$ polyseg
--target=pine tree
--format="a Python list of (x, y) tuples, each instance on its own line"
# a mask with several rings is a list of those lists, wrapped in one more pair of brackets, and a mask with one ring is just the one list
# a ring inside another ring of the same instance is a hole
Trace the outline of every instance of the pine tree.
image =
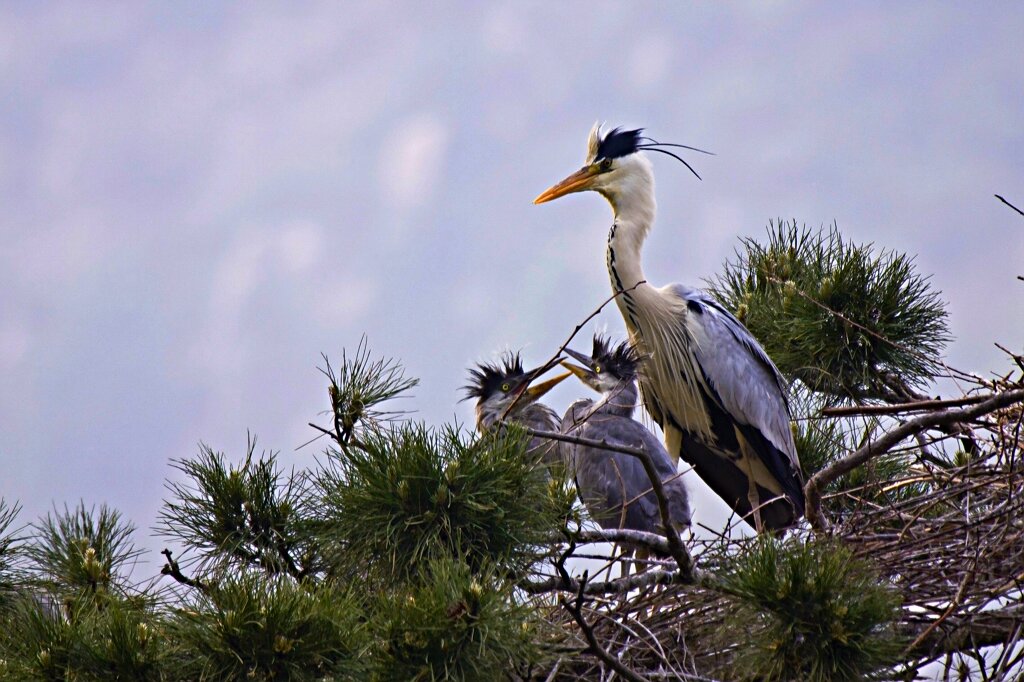
[[(395, 360), (373, 357), (364, 338), (336, 367), (324, 358), (329, 420), (315, 427), (328, 444), (318, 461), (305, 470), (282, 471), (274, 452), (258, 451), (254, 437), (236, 458), (203, 444), (194, 456), (177, 460), (156, 530), (167, 540), (161, 575), (142, 575), (132, 525), (109, 507), (67, 506), (21, 527), (18, 505), (0, 502), (0, 678), (23, 680), (495, 680), (659, 679), (800, 680), (911, 679), (929, 663), (930, 674), (952, 680), (984, 672), (986, 679), (1017, 679), (1024, 671), (1021, 635), (1024, 526), (1021, 522), (1023, 357), (1010, 354), (1015, 369), (988, 380), (951, 371), (939, 359), (950, 339), (944, 303), (906, 255), (845, 241), (835, 227), (817, 232), (781, 221), (770, 225), (764, 243), (747, 238), (708, 289), (752, 330), (791, 381), (795, 435), (808, 480), (808, 526), (779, 539), (713, 530), (681, 545), (678, 537), (598, 530), (584, 518), (571, 482), (555, 481), (526, 451), (531, 435), (515, 425), (481, 437), (460, 426), (433, 426), (405, 419), (389, 402), (415, 385)], [(664, 557), (640, 573), (622, 576), (604, 556), (611, 540), (645, 544)], [(964, 394), (937, 401), (920, 392), (952, 373)]]

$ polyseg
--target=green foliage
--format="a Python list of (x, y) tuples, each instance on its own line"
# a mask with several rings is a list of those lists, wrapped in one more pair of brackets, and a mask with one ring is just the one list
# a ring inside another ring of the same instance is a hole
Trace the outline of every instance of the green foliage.
[(17, 587), (22, 581), (22, 563), (24, 556), (24, 549), (21, 538), (17, 536), (18, 529), (11, 528), (20, 510), (18, 505), (9, 505), (4, 499), (0, 497), (0, 614), (11, 604), (12, 599), (17, 593)]
[(270, 573), (287, 572), (297, 577), (308, 573), (316, 565), (316, 554), (303, 533), (303, 499), (300, 480), (295, 476), (283, 477), (271, 452), (254, 459), (255, 442), (250, 440), (244, 463), (237, 467), (228, 465), (224, 456), (201, 444), (199, 457), (174, 462), (173, 466), (186, 476), (186, 481), (168, 483), (172, 498), (166, 501), (160, 516), (159, 531), (198, 552), (205, 562), (246, 566), (255, 565)]
[(391, 593), (381, 605), (377, 627), (382, 649), (375, 658), (374, 677), (381, 680), (491, 680), (507, 678), (510, 671), (526, 669), (541, 656), (535, 635), (542, 626), (534, 607), (517, 602), (511, 586), (489, 571), (474, 571), (457, 558), (446, 557), (431, 560), (424, 574), (430, 577), (421, 584)]
[(16, 597), (4, 612), (0, 628), (0, 671), (12, 679), (141, 680), (166, 679), (162, 669), (176, 651), (156, 634), (159, 629), (154, 597), (130, 584), (127, 573), (140, 553), (131, 543), (132, 526), (122, 521), (119, 512), (102, 505), (98, 513), (80, 504), (76, 509), (50, 513), (30, 528), (30, 533), (23, 539), (27, 566)]
[(164, 638), (154, 615), (128, 602), (113, 600), (99, 608), (92, 604), (84, 605), (68, 615), (45, 601), (25, 597), (12, 611), (0, 638), (0, 655), (6, 666), (6, 679), (45, 680), (156, 680), (167, 679), (176, 651)]
[(949, 338), (944, 305), (926, 279), (915, 273), (912, 259), (902, 254), (844, 241), (836, 227), (815, 233), (782, 220), (769, 224), (767, 245), (747, 237), (735, 262), (726, 262), (723, 274), (708, 282), (709, 290), (751, 330), (783, 372), (837, 402), (899, 399), (905, 387), (918, 386), (930, 380), (939, 369), (938, 358)]
[(170, 668), (175, 667), (178, 647), (167, 639), (166, 626), (162, 617), (150, 609), (143, 609), (138, 602), (118, 601), (101, 608), (89, 611), (80, 626), (81, 630), (89, 633), (87, 640), (89, 644), (88, 655), (81, 667), (96, 680), (153, 680), (170, 677)]
[(126, 576), (121, 573), (142, 553), (133, 546), (130, 537), (134, 529), (131, 524), (123, 521), (119, 512), (102, 504), (98, 514), (80, 503), (73, 511), (65, 507), (63, 511), (50, 513), (32, 527), (33, 541), (27, 545), (26, 552), (33, 564), (33, 570), (44, 590), (68, 603), (94, 599), (104, 600), (109, 595), (128, 595), (130, 591)]
[(842, 419), (824, 418), (818, 416), (821, 409), (826, 406), (827, 400), (807, 390), (800, 384), (796, 384), (790, 395), (790, 408), (793, 419), (792, 428), (795, 442), (802, 467), (808, 478), (829, 464), (849, 453), (852, 443), (851, 423)]
[(323, 585), (300, 584), (285, 576), (270, 576), (260, 571), (245, 571), (229, 576), (205, 594), (198, 594), (189, 607), (178, 611), (170, 626), (174, 635), (188, 651), (189, 666), (184, 672), (185, 678), (203, 680), (307, 680), (328, 678), (337, 680), (358, 679), (363, 667), (359, 660), (367, 641), (361, 605), (352, 592)]
[(0, 634), (0, 656), (3, 660), (3, 671), (6, 679), (47, 680), (62, 680), (73, 678), (88, 650), (87, 633), (80, 625), (80, 619), (64, 618), (59, 607), (27, 595), (15, 604), (6, 615)]
[(413, 579), (425, 563), (440, 557), (462, 557), (474, 569), (493, 561), (513, 571), (523, 570), (537, 559), (536, 548), (564, 517), (570, 505), (569, 497), (549, 484), (544, 469), (524, 455), (527, 441), (520, 429), (510, 429), (492, 436), (466, 438), (456, 428), (431, 429), (419, 424), (404, 424), (393, 429), (368, 433), (363, 448), (332, 454), (332, 467), (319, 473), (315, 485), (320, 495), (320, 518), (327, 519), (322, 532), (336, 546), (345, 548), (337, 558), (364, 575), (368, 572), (385, 583)]
[(735, 609), (722, 636), (738, 645), (737, 660), (740, 671), (750, 679), (834, 682), (862, 679), (891, 662), (901, 649), (891, 626), (898, 614), (899, 598), (895, 590), (881, 581), (865, 560), (856, 557), (841, 545), (831, 542), (806, 542), (795, 538), (786, 542), (762, 536), (751, 543), (749, 550), (727, 565), (722, 584)]
[[(790, 402), (793, 415), (793, 432), (801, 464), (808, 477), (830, 464), (848, 455), (876, 435), (882, 425), (877, 418), (824, 418), (819, 416), (820, 411), (829, 401), (820, 394), (813, 394), (799, 383), (792, 393)], [(854, 506), (866, 503), (877, 505), (889, 505), (927, 492), (929, 485), (924, 481), (906, 482), (908, 470), (914, 462), (914, 455), (903, 452), (891, 452), (873, 458), (866, 464), (831, 481), (824, 490), (825, 495), (849, 490), (853, 496), (837, 496), (830, 499), (829, 512), (837, 518), (852, 511)]]
[(331, 402), (331, 412), (335, 436), (339, 443), (348, 445), (359, 429), (378, 428), (384, 422), (390, 421), (399, 412), (379, 410), (377, 406), (400, 395), (419, 384), (418, 379), (407, 379), (400, 364), (390, 358), (371, 360), (365, 337), (362, 337), (354, 355), (350, 357), (343, 351), (341, 367), (336, 372), (325, 355), (325, 368), (321, 370), (330, 382), (328, 389)]

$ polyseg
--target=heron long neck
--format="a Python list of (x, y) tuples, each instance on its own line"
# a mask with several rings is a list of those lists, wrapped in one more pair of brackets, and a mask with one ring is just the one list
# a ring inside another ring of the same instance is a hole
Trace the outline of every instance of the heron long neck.
[(638, 391), (635, 379), (623, 379), (612, 389), (605, 394), (606, 401), (604, 406), (602, 406), (601, 411), (625, 417), (632, 417), (638, 401)]
[(614, 209), (615, 219), (609, 232), (607, 246), (607, 264), (613, 293), (624, 292), (615, 299), (631, 331), (640, 327), (636, 319), (635, 303), (639, 290), (649, 285), (636, 286), (645, 280), (642, 264), (641, 253), (644, 242), (654, 222), (656, 209), (652, 173), (640, 172), (638, 177), (621, 191), (605, 194)]

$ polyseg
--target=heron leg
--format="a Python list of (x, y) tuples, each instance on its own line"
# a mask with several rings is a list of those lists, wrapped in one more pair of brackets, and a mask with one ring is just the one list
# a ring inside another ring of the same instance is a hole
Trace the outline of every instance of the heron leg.
[(634, 573), (639, 573), (644, 571), (647, 567), (647, 561), (650, 556), (650, 551), (644, 548), (639, 548), (633, 551), (634, 560), (633, 563), (634, 569)]
[(680, 458), (682, 446), (682, 432), (671, 425), (666, 423), (663, 432), (666, 449), (674, 465), (677, 465)]
[(753, 467), (758, 455), (749, 445), (741, 431), (737, 428), (735, 432), (739, 443), (742, 465), (746, 472), (748, 480), (748, 499), (752, 512), (755, 530), (759, 536), (764, 530), (760, 512), (761, 501), (758, 492)]
[(631, 567), (634, 567), (634, 572), (637, 570), (634, 565), (633, 560), (635, 549), (624, 547), (619, 559), (621, 568), (621, 578), (629, 578), (631, 574)]
[(758, 493), (753, 471), (748, 457), (744, 457), (744, 461), (746, 465), (748, 481), (748, 500), (751, 506), (756, 533), (760, 535), (763, 530), (763, 526), (760, 511), (760, 497)]

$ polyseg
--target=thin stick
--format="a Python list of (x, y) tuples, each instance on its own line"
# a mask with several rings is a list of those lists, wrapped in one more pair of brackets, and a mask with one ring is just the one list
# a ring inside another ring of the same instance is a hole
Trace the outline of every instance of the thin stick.
[(559, 602), (570, 614), (577, 623), (588, 643), (590, 651), (622, 677), (631, 682), (648, 682), (646, 678), (625, 666), (622, 662), (612, 655), (602, 646), (582, 612), (584, 593), (587, 581), (587, 572), (584, 573), (580, 581), (580, 587), (575, 599), (571, 600), (560, 597)]
[(821, 490), (831, 482), (871, 459), (890, 450), (902, 440), (926, 429), (957, 423), (963, 423), (1002, 408), (1024, 400), (1024, 389), (1016, 389), (992, 396), (980, 404), (957, 410), (941, 410), (915, 418), (889, 431), (876, 440), (865, 444), (852, 454), (829, 465), (810, 478), (805, 487), (806, 509), (804, 513), (814, 529), (825, 530), (825, 525), (820, 513)]
[(820, 415), (829, 417), (871, 415), (882, 415), (897, 414), (912, 411), (928, 410), (962, 406), (980, 403), (992, 398), (994, 394), (967, 396), (956, 399), (935, 399), (914, 401), (889, 405), (859, 405), (844, 407), (825, 408), (820, 411)]
[(650, 480), (657, 499), (663, 527), (665, 531), (670, 555), (675, 559), (684, 582), (692, 582), (696, 579), (693, 561), (683, 544), (671, 520), (665, 489), (661, 479), (648, 452), (642, 449), (609, 443), (604, 440), (598, 440), (566, 435), (561, 433), (542, 431), (526, 428), (527, 433), (534, 436), (580, 445), (603, 449), (633, 456), (640, 460)]
[[(627, 289), (614, 292), (611, 296), (606, 299), (582, 321), (576, 325), (573, 331), (546, 363), (541, 366), (546, 371), (558, 363), (562, 353), (568, 345), (588, 322), (598, 315), (607, 305), (619, 296), (632, 291), (641, 285), (646, 283), (646, 280), (641, 280), (631, 287)], [(516, 405), (528, 387), (528, 383), (522, 386), (513, 400), (506, 408), (502, 414), (500, 420), (504, 421), (509, 414), (513, 411)]]
[(1012, 204), (999, 194), (995, 194), (994, 196), (1003, 203), (1018, 213), (1024, 216), (1024, 211), (1023, 211)]

